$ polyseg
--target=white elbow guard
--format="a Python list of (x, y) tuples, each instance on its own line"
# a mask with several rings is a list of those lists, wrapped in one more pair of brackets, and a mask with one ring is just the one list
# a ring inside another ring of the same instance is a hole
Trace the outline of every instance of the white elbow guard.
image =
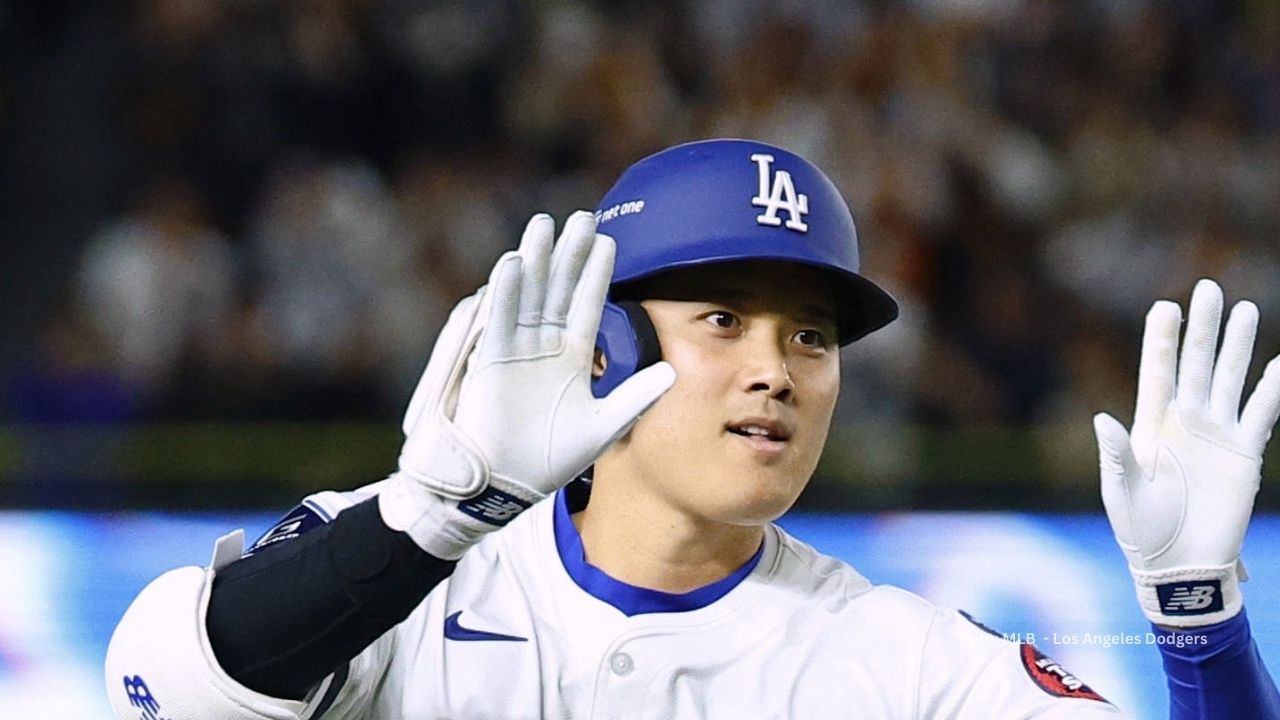
[(244, 534), (238, 531), (218, 540), (210, 569), (191, 566), (169, 571), (150, 583), (131, 604), (113, 633), (106, 656), (106, 686), (114, 716), (120, 720), (192, 720), (201, 719), (296, 720), (303, 717), (308, 705), (304, 702), (274, 698), (248, 689), (231, 678), (218, 664), (206, 631), (205, 620), (214, 573), (240, 556)]

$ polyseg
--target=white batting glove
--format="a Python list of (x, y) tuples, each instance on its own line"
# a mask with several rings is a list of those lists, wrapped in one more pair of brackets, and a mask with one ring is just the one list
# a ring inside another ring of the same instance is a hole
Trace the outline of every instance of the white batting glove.
[(1248, 578), (1239, 557), (1260, 480), (1262, 453), (1280, 413), (1280, 357), (1272, 360), (1241, 413), (1240, 402), (1257, 330), (1258, 308), (1246, 300), (1235, 305), (1228, 321), (1221, 351), (1215, 354), (1224, 299), (1217, 283), (1201, 279), (1193, 293), (1180, 362), (1177, 357), (1182, 308), (1170, 301), (1156, 301), (1146, 318), (1132, 437), (1111, 415), (1099, 414), (1093, 419), (1100, 450), (1102, 498), (1117, 541), (1125, 553), (1143, 612), (1154, 624), (1190, 628), (1220, 622), (1235, 616), (1243, 605), (1238, 583)]
[(663, 361), (638, 373), (601, 400), (591, 394), (591, 375), (596, 336), (613, 270), (615, 246), (611, 237), (597, 234), (593, 214), (579, 211), (570, 217), (553, 248), (554, 221), (547, 215), (536, 215), (528, 223), (518, 251), (504, 254), (495, 265), (486, 289), (458, 304), (442, 332), (404, 418), (405, 441), (399, 461), (400, 469), (379, 496), (381, 514), (390, 528), (406, 531), (421, 548), (440, 558), (455, 559), (486, 533), (504, 526), (517, 514), (578, 476), (611, 444), (630, 430), (633, 424), (675, 381), (674, 369)]

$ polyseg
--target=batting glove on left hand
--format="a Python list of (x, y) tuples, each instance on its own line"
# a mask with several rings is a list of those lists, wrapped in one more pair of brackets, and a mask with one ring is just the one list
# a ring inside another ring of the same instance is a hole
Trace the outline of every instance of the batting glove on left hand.
[(1280, 358), (1272, 360), (1242, 413), (1240, 402), (1256, 334), (1259, 312), (1253, 302), (1239, 302), (1230, 314), (1220, 352), (1215, 354), (1224, 299), (1220, 287), (1211, 280), (1200, 280), (1193, 293), (1180, 362), (1177, 356), (1181, 306), (1164, 300), (1154, 304), (1147, 317), (1140, 363), (1137, 401), (1132, 435), (1114, 418), (1102, 412), (1093, 418), (1099, 446), (1103, 502), (1117, 541), (1126, 556), (1142, 610), (1152, 622), (1165, 626), (1192, 627), (1220, 622), (1236, 615), (1243, 605), (1238, 583), (1247, 578), (1239, 557), (1261, 477), (1262, 453), (1280, 413)]

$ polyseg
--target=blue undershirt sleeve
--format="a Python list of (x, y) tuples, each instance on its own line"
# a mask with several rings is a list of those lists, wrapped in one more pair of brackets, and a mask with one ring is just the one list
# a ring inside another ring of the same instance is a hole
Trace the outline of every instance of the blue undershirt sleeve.
[(1243, 609), (1238, 615), (1224, 622), (1197, 628), (1174, 630), (1153, 626), (1158, 642), (1169, 687), (1171, 720), (1206, 720), (1222, 718), (1249, 718), (1253, 720), (1280, 720), (1280, 693), (1265, 666), (1252, 637), (1246, 614)]

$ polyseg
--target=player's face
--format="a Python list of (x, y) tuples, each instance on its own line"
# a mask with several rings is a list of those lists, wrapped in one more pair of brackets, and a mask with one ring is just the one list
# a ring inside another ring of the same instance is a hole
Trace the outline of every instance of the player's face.
[(667, 273), (644, 288), (644, 306), (656, 327), (664, 359), (673, 365), (678, 376), (674, 385), (641, 419), (627, 438), (616, 445), (600, 469), (619, 466), (669, 503), (694, 516), (736, 524), (756, 524), (776, 518), (792, 505), (814, 471), (826, 438), (839, 388), (837, 332), (834, 300), (821, 271), (803, 266), (764, 261), (707, 266)]

